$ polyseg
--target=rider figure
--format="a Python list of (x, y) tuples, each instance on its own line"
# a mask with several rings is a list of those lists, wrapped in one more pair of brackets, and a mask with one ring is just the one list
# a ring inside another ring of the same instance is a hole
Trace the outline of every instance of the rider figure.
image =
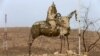
[(55, 30), (55, 29), (57, 25), (56, 26), (57, 22), (56, 24), (57, 14), (57, 10), (55, 5), (54, 2), (53, 3), (49, 8), (47, 14), (47, 19), (46, 20), (47, 22), (50, 26), (52, 31)]

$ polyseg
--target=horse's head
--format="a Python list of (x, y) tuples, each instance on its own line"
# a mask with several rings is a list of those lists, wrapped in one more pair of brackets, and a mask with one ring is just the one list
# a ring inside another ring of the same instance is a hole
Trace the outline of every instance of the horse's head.
[(59, 25), (65, 27), (70, 28), (70, 20), (75, 13), (75, 18), (77, 22), (77, 11), (75, 10), (73, 11), (67, 16), (61, 16), (59, 12), (57, 15), (57, 16), (59, 19)]
[(76, 22), (78, 20), (77, 17), (77, 11), (75, 9), (75, 16)]
[(72, 17), (75, 13), (75, 18), (77, 22), (77, 11), (75, 10), (71, 12), (68, 16), (69, 18), (73, 18)]

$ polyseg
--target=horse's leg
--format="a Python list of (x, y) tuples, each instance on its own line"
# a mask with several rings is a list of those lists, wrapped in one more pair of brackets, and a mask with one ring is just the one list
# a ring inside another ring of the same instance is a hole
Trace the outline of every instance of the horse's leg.
[(31, 50), (33, 41), (29, 43), (29, 56), (31, 56)]
[(28, 42), (29, 48), (29, 56), (31, 56), (31, 52), (32, 44), (34, 40), (31, 36), (30, 34), (29, 39), (29, 44)]
[[(64, 49), (65, 49), (66, 45), (66, 38), (63, 34), (62, 39), (63, 37), (63, 45), (62, 45)], [(64, 50), (64, 51), (65, 51), (65, 50)]]
[(60, 52), (61, 54), (62, 52), (62, 36), (60, 36), (61, 43)]
[(64, 35), (63, 37), (64, 41), (64, 49), (65, 47), (66, 41), (65, 43), (66, 39)]
[(69, 39), (67, 34), (66, 38), (67, 36), (67, 47), (69, 51)]

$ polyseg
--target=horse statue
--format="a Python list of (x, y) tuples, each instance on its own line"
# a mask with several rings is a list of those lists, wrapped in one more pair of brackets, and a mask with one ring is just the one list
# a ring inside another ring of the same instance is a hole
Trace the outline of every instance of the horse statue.
[(57, 28), (53, 31), (51, 31), (51, 28), (50, 30), (48, 23), (47, 25), (46, 21), (42, 21), (36, 22), (32, 25), (30, 32), (29, 43), (29, 56), (31, 55), (31, 49), (33, 41), (39, 36), (43, 35), (46, 36), (53, 37), (60, 36), (61, 42), (61, 46), (60, 53), (62, 50), (62, 38), (65, 38), (62, 36), (66, 36), (67, 40), (68, 49), (69, 51), (69, 47), (68, 36), (70, 33), (70, 20), (75, 13), (75, 18), (77, 21), (77, 15), (76, 10), (72, 12), (67, 16), (59, 16), (58, 15), (61, 15), (59, 14), (56, 16), (58, 16), (58, 19), (57, 18), (58, 23), (56, 23), (60, 26), (56, 27)]

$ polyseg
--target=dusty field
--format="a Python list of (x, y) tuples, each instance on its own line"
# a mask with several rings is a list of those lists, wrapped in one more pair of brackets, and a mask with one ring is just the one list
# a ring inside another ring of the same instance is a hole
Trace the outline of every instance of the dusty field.
[[(30, 28), (26, 27), (21, 27), (19, 28), (8, 28), (8, 40), (7, 38), (8, 42), (8, 56), (13, 56), (22, 55), (26, 55), (28, 52), (28, 46), (27, 42), (28, 44), (29, 32), (30, 32)], [(37, 38), (34, 42), (32, 48), (32, 53), (34, 54), (38, 54), (39, 55), (47, 53), (48, 54), (53, 54), (54, 52), (59, 51), (60, 47), (60, 41), (59, 37), (54, 37), (50, 38), (52, 37), (41, 36)], [(79, 52), (77, 51), (78, 49), (78, 39), (77, 35), (78, 31), (76, 30), (72, 30), (70, 36), (69, 35), (70, 49), (71, 49), (76, 52)], [(90, 51), (89, 55), (92, 56), (100, 56), (100, 40), (98, 44), (97, 42), (97, 46)], [(3, 36), (4, 32), (3, 28), (0, 28), (0, 56), (3, 56), (4, 55), (3, 46)], [(87, 41), (91, 41), (86, 43), (89, 44), (91, 43), (89, 42), (93, 42), (97, 37), (97, 35), (93, 32), (87, 32), (88, 36), (87, 34)], [(65, 47), (63, 50), (64, 53), (67, 49), (67, 41)]]

